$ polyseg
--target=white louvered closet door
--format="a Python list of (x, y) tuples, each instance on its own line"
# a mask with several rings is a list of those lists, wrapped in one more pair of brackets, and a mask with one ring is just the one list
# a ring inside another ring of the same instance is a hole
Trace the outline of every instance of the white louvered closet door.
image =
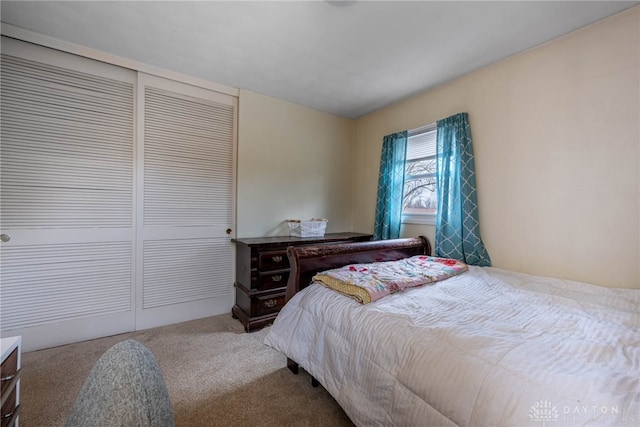
[(158, 78), (140, 73), (138, 83), (138, 114), (142, 117), (143, 127), (138, 130), (139, 174), (138, 201), (142, 214), (138, 219), (138, 278), (139, 284), (137, 298), (138, 313), (136, 322), (138, 329), (230, 312), (233, 302), (233, 250), (229, 234), (234, 228), (234, 150), (236, 134), (236, 98), (215, 92), (176, 82)]
[(2, 37), (1, 70), (1, 196), (0, 225), (3, 241), (0, 245), (0, 325), (3, 336), (21, 334), (26, 351), (133, 330), (135, 325), (133, 272), (134, 132), (135, 72)]

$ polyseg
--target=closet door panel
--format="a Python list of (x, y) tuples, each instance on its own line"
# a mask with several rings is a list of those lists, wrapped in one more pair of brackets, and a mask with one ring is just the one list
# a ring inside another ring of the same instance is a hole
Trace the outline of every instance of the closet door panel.
[(141, 74), (139, 78), (138, 95), (144, 100), (138, 107), (144, 123), (139, 147), (141, 172), (139, 204), (141, 205), (139, 257), (142, 263), (139, 276), (142, 285), (139, 294), (137, 326), (143, 328), (229, 312), (233, 302), (232, 290), (233, 276), (233, 250), (227, 230), (234, 230), (234, 150), (236, 135), (236, 98), (172, 81)]
[(2, 38), (1, 120), (0, 228), (6, 239), (0, 245), (0, 285), (1, 301), (0, 322), (3, 335), (22, 335), (25, 351), (131, 330), (134, 326), (133, 245), (133, 174), (135, 73), (130, 71), (40, 47)]

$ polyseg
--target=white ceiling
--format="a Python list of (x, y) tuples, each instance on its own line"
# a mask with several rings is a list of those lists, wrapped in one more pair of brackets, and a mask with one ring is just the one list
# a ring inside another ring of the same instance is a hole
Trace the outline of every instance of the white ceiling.
[(116, 55), (237, 88), (246, 89), (345, 117), (356, 118), (468, 72), (527, 49), (640, 3), (617, 1), (458, 2), (414, 1), (352, 1), (342, 5), (327, 1), (245, 2), (200, 1), (86, 2), (71, 1), (17, 2), (2, 0), (0, 8), (2, 22)]

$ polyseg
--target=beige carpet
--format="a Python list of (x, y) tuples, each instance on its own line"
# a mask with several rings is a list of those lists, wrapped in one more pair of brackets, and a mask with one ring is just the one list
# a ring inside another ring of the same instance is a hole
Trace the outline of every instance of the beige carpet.
[(22, 365), (24, 372), (21, 383), (21, 403), (24, 408), (19, 422), (22, 427), (38, 426), (62, 426), (87, 375), (102, 353), (115, 343), (130, 338), (138, 340), (153, 352), (162, 371), (172, 402), (177, 426), (354, 426), (334, 400), (322, 387), (312, 388), (309, 374), (301, 370), (300, 375), (294, 375), (287, 369), (285, 356), (262, 344), (267, 329), (247, 334), (241, 324), (228, 314), (194, 321), (99, 339), (23, 354)]

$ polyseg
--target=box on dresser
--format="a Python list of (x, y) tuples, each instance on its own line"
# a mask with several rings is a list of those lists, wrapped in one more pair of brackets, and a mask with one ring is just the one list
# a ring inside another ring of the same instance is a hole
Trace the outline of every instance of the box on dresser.
[(367, 241), (371, 239), (372, 235), (359, 233), (330, 233), (323, 236), (303, 238), (284, 236), (253, 238), (237, 238), (232, 240), (236, 245), (236, 277), (235, 288), (236, 302), (232, 310), (233, 317), (239, 319), (247, 332), (251, 332), (271, 324), (284, 304), (287, 283), (289, 275), (289, 264), (286, 252), (287, 247), (294, 246), (329, 243)]

